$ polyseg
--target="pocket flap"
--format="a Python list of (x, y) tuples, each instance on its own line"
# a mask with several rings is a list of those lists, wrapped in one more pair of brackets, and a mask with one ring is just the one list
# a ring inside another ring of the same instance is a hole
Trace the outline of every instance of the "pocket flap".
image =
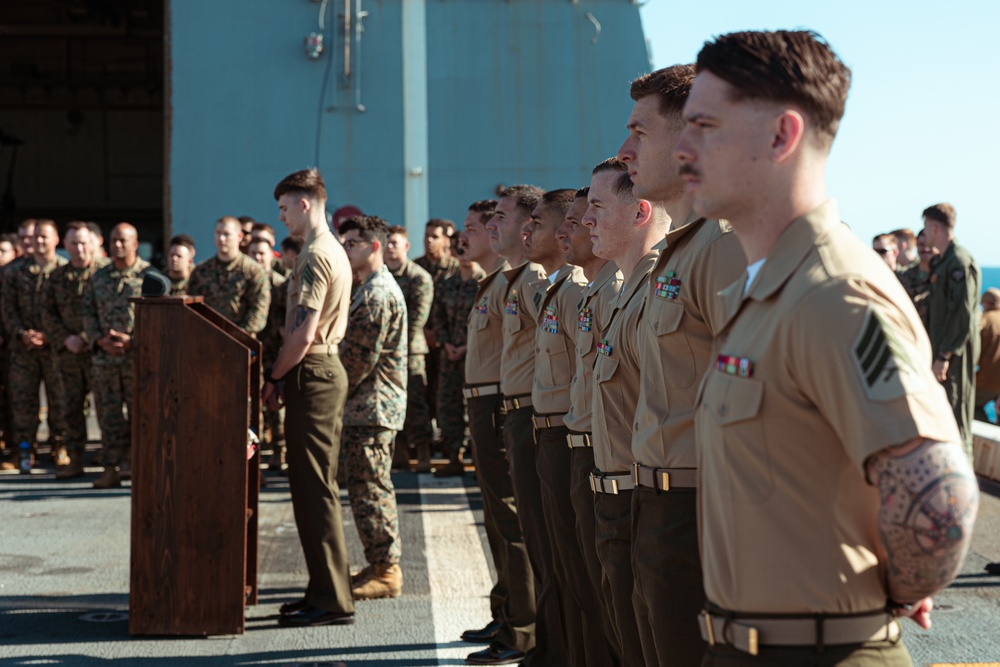
[[(721, 425), (729, 425), (755, 418), (759, 414), (762, 403), (764, 385), (761, 381), (752, 379), (726, 376), (724, 380), (725, 385), (723, 391), (708, 390), (704, 391), (703, 401)], [(711, 383), (706, 381), (706, 385)]]
[(673, 333), (679, 329), (684, 313), (684, 306), (678, 303), (666, 302), (658, 298), (657, 307), (653, 309), (652, 315), (652, 319), (650, 323), (656, 335), (663, 335)]

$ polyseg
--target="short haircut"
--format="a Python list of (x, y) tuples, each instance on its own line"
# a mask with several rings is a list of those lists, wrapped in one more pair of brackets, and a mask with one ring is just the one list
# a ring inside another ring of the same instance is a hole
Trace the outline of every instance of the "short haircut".
[(633, 184), (629, 175), (627, 165), (616, 157), (612, 157), (603, 161), (594, 167), (592, 171), (592, 175), (604, 172), (620, 172), (614, 184), (614, 189), (617, 195), (627, 197), (634, 197), (633, 190)]
[(101, 227), (95, 222), (88, 221), (86, 224), (90, 230), (92, 234), (99, 238), (103, 238), (103, 232)]
[(274, 191), (274, 197), (277, 201), (283, 194), (301, 194), (318, 201), (324, 201), (328, 198), (324, 180), (317, 168), (310, 169), (298, 171), (288, 175), (277, 184)]
[(299, 238), (291, 237), (287, 237), (281, 241), (280, 245), (281, 251), (291, 251), (297, 254), (301, 253), (301, 251), (304, 245), (304, 240)]
[[(1000, 305), (1000, 289), (993, 287), (989, 287), (991, 288), (986, 289), (981, 298), (984, 301), (988, 301), (996, 305)], [(0, 237), (0, 242), (2, 242), (4, 238)]]
[(50, 227), (57, 236), (59, 236), (59, 230), (54, 220), (50, 219), (36, 219), (34, 227), (34, 233), (37, 235), (42, 227)]
[(256, 224), (256, 220), (251, 216), (247, 215), (237, 216), (237, 219), (242, 225), (248, 223), (252, 223)]
[(408, 234), (406, 228), (400, 225), (393, 225), (388, 227), (388, 235), (399, 234), (403, 236), (408, 238)]
[(509, 197), (513, 198), (517, 207), (530, 214), (541, 200), (545, 192), (540, 188), (535, 186), (522, 184), (504, 187), (500, 196), (504, 198)]
[(830, 147), (844, 112), (852, 74), (820, 35), (812, 31), (791, 31), (781, 30), (737, 32), (723, 35), (705, 43), (697, 58), (696, 68), (698, 73), (706, 71), (724, 80), (733, 88), (735, 101), (746, 99), (796, 104), (803, 110), (815, 128), (823, 146)]
[(275, 237), (275, 230), (273, 226), (267, 223), (259, 222), (254, 222), (251, 233), (260, 232), (264, 232), (268, 233), (273, 237)]
[(898, 248), (898, 243), (896, 237), (891, 233), (887, 233), (883, 234), (879, 234), (874, 237), (872, 243), (881, 242), (884, 248)]
[(468, 208), (469, 213), (479, 213), (479, 223), (485, 225), (488, 220), (494, 215), (496, 207), (497, 201), (493, 199), (486, 199), (473, 202)]
[(17, 248), (18, 238), (16, 234), (17, 233), (8, 232), (4, 233), (0, 233), (0, 244), (5, 243), (10, 243), (13, 247)]
[(565, 217), (565, 214), (572, 205), (575, 199), (576, 189), (568, 188), (570, 189), (558, 189), (549, 191), (544, 193), (541, 203), (547, 205), (554, 207), (559, 213), (561, 217)]
[(339, 229), (341, 236), (352, 230), (357, 230), (361, 239), (369, 242), (378, 240), (384, 250), (387, 242), (389, 226), (387, 222), (378, 216), (364, 215), (352, 216), (341, 222)]
[(38, 220), (33, 218), (28, 218), (23, 220), (19, 223), (18, 230), (23, 229), (29, 228), (33, 228), (37, 224)]
[(454, 235), (456, 228), (454, 222), (448, 219), (432, 218), (426, 224), (426, 229), (441, 228), (445, 236), (450, 237)]
[(180, 234), (175, 236), (170, 240), (169, 247), (178, 246), (182, 246), (188, 248), (194, 255), (196, 248), (194, 238), (186, 234)]
[(585, 186), (585, 187), (578, 189), (575, 194), (575, 198), (586, 198), (589, 194), (590, 186)]
[(71, 231), (77, 231), (83, 229), (87, 229), (89, 232), (90, 230), (88, 223), (83, 221), (70, 221), (66, 226), (65, 233), (67, 234)]
[(897, 238), (897, 242), (906, 241), (908, 245), (912, 247), (915, 243), (916, 237), (913, 231), (908, 228), (901, 228), (888, 232)]
[(258, 243), (265, 243), (269, 248), (273, 249), (274, 246), (270, 239), (266, 237), (259, 237), (255, 239), (252, 239), (248, 245), (248, 247)]
[(240, 233), (242, 233), (242, 225), (239, 219), (233, 216), (229, 215), (225, 215), (216, 220), (215, 227), (221, 224), (225, 225), (234, 224), (240, 229)]
[(632, 99), (637, 101), (650, 96), (657, 96), (659, 111), (662, 116), (670, 118), (676, 117), (679, 124), (683, 123), (681, 115), (695, 77), (695, 66), (691, 64), (684, 64), (660, 69), (635, 79), (631, 84), (630, 93)]
[(949, 228), (954, 228), (957, 220), (956, 212), (953, 206), (947, 203), (939, 203), (926, 208), (922, 213), (922, 217), (933, 220), (945, 225)]

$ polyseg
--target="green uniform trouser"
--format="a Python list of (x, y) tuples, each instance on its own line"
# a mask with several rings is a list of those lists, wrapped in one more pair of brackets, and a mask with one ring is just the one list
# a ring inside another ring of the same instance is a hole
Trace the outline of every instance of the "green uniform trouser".
[(522, 407), (508, 412), (503, 431), (519, 521), (536, 581), (536, 643), (533, 664), (557, 666), (567, 664), (565, 635), (563, 631), (563, 613), (558, 586), (555, 579), (551, 545), (549, 540), (541, 494), (541, 485), (537, 469), (537, 443), (532, 419), (533, 411), (531, 407)]
[(972, 359), (966, 358), (970, 355), (954, 355), (948, 365), (947, 378), (943, 385), (954, 413), (967, 455), (973, 461), (973, 451), (972, 446), (973, 440), (972, 425), (975, 409), (975, 365)]
[(813, 646), (797, 647), (761, 647), (756, 657), (727, 645), (718, 644), (708, 648), (700, 667), (788, 667), (792, 666), (803, 667), (912, 667), (912, 661), (901, 639), (895, 642), (886, 641), (868, 642), (858, 645), (825, 646), (821, 653)]
[(633, 604), (646, 666), (697, 665), (703, 656), (706, 646), (700, 635), (698, 616), (705, 603), (705, 598), (697, 532), (696, 492), (692, 490), (672, 490), (668, 492), (638, 486), (632, 493), (632, 567), (635, 580)]
[(20, 341), (14, 341), (10, 361), (8, 397), (10, 401), (13, 418), (13, 443), (15, 447), (22, 441), (35, 444), (39, 422), (40, 397), (39, 397), (40, 385), (44, 380), (48, 413), (47, 419), (50, 434), (49, 441), (64, 441), (66, 428), (63, 418), (62, 401), (63, 394), (62, 379), (56, 366), (56, 360), (51, 347), (39, 350), (26, 350)]
[(592, 447), (576, 447), (570, 450), (571, 463), (570, 468), (570, 496), (576, 519), (575, 524), (577, 539), (586, 569), (591, 593), (596, 605), (588, 613), (597, 617), (611, 656), (613, 664), (620, 664), (620, 648), (612, 620), (612, 611), (603, 593), (602, 586), (603, 571), (596, 549), (595, 495), (590, 485), (590, 475), (595, 469), (595, 461)]
[(596, 549), (602, 565), (602, 592), (612, 610), (612, 620), (621, 650), (621, 663), (623, 667), (645, 667), (645, 663), (633, 605), (634, 578), (631, 560), (631, 506), (633, 490), (624, 490), (617, 494), (595, 493), (595, 507), (596, 527), (595, 531)]
[(127, 353), (123, 358), (93, 364), (93, 387), (98, 419), (102, 434), (102, 458), (105, 466), (115, 466), (130, 461), (131, 451), (131, 424), (133, 389), (133, 358), (131, 353)]
[(614, 664), (602, 626), (601, 615), (593, 612), (598, 609), (597, 599), (591, 587), (586, 565), (576, 534), (576, 515), (571, 497), (571, 451), (567, 445), (568, 429), (564, 426), (538, 429), (536, 467), (541, 484), (542, 509), (552, 550), (555, 582), (560, 595), (565, 631), (567, 657), (570, 665), (585, 665), (589, 667), (609, 666)]
[(354, 610), (338, 486), (336, 480), (343, 414), (348, 388), (347, 374), (337, 356), (309, 355), (286, 375), (285, 382), (287, 455), (289, 466), (289, 482), (295, 519), (309, 575), (305, 598), (309, 605), (328, 611), (350, 613)]
[(68, 450), (82, 454), (85, 450), (87, 439), (86, 417), (85, 413), (87, 396), (91, 388), (92, 360), (90, 352), (75, 354), (64, 348), (57, 353), (57, 367), (62, 379), (63, 389), (63, 411), (66, 428), (66, 445)]
[(373, 565), (391, 565), (399, 562), (401, 554), (398, 513), (393, 483), (391, 479), (392, 446), (396, 431), (387, 428), (359, 426), (343, 426), (343, 445), (345, 472), (349, 498), (358, 534), (363, 546), (366, 560)]
[(468, 398), (469, 421), (473, 444), (472, 451), (483, 498), (485, 526), (497, 572), (498, 584), (491, 595), (491, 606), (494, 610), (494, 618), (502, 623), (496, 639), (502, 644), (523, 652), (531, 650), (535, 644), (535, 581), (518, 519), (509, 467), (502, 436), (506, 416), (500, 395), (495, 395)]

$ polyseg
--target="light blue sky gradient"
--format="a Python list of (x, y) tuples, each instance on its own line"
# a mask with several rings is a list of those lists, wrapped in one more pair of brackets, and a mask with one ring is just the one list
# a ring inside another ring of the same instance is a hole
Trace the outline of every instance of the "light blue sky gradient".
[(918, 231), (922, 224), (920, 213), (927, 206), (944, 200), (953, 203), (958, 213), (957, 238), (985, 266), (1000, 266), (1000, 218), (997, 214), (1000, 193), (1000, 50), (996, 47), (1000, 16), (1000, 2), (960, 0), (945, 3), (847, 0), (833, 3), (774, 0), (722, 0), (702, 4), (652, 0), (642, 10), (645, 32), (656, 68), (694, 60), (703, 42), (714, 35), (746, 29), (812, 29), (822, 34), (853, 72), (853, 81), (844, 118), (828, 164), (828, 193), (838, 201), (841, 216), (866, 243), (877, 233), (905, 226)]

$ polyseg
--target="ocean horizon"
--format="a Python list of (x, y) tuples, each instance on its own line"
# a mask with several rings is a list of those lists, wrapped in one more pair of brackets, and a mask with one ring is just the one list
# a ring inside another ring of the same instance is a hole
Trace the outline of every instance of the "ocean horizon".
[(982, 275), (982, 290), (985, 291), (986, 289), (991, 287), (1000, 288), (1000, 267), (981, 267)]

